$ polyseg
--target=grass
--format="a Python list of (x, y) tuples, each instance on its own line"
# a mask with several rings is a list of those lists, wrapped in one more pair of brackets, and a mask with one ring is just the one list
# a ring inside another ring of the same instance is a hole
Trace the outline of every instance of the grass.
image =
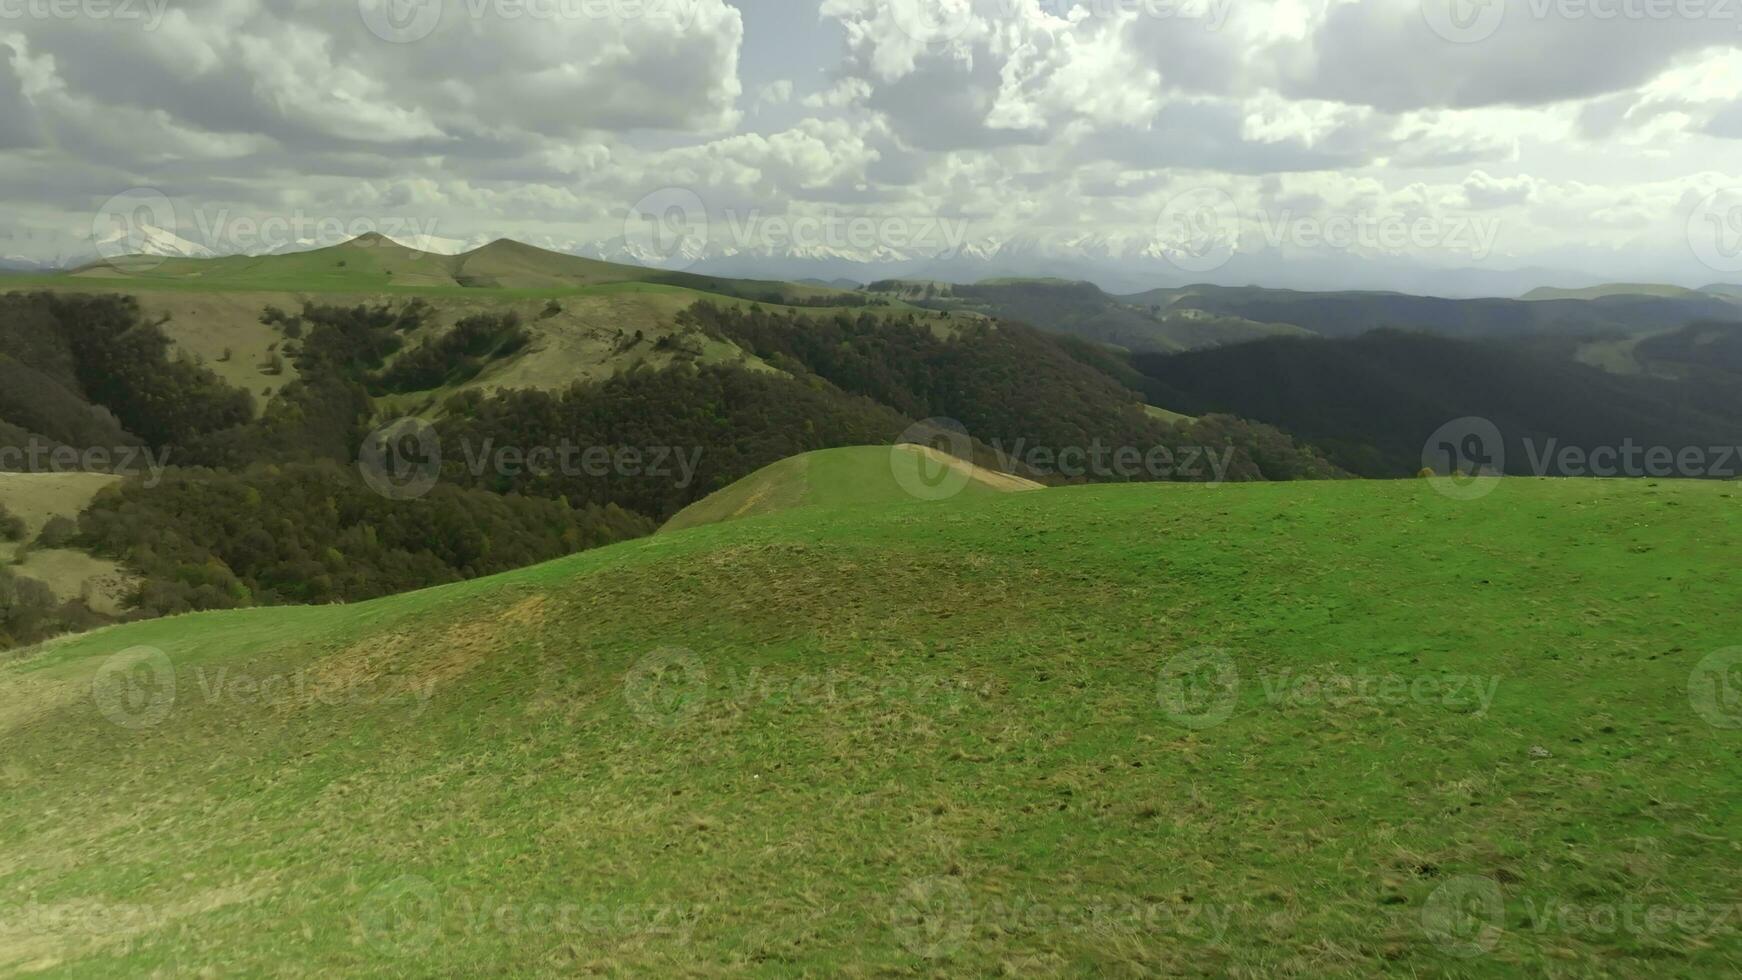
[[(59, 599), (86, 597), (95, 610), (107, 613), (119, 613), (124, 595), (134, 586), (133, 578), (118, 563), (72, 549), (47, 549), (32, 544), (50, 518), (63, 515), (74, 520), (101, 488), (119, 482), (119, 477), (100, 473), (30, 473), (0, 472), (0, 503), (25, 522), (26, 531), (22, 542), (0, 542), (0, 559), (18, 573), (45, 583)], [(22, 563), (16, 560), (20, 549), (26, 550)]]
[[(603, 379), (635, 366), (665, 367), (682, 358), (700, 364), (738, 364), (754, 370), (774, 370), (731, 343), (689, 332), (678, 345), (658, 348), (659, 340), (682, 333), (675, 322), (680, 311), (701, 301), (734, 308), (758, 304), (775, 311), (815, 317), (865, 313), (894, 318), (919, 313), (940, 337), (984, 319), (970, 312), (938, 316), (901, 302), (875, 307), (786, 305), (769, 297), (810, 303), (853, 294), (829, 287), (767, 281), (727, 279), (613, 264), (501, 241), (456, 257), (417, 252), (383, 239), (361, 240), (329, 248), (277, 256), (186, 259), (120, 260), (67, 274), (6, 276), (2, 285), (9, 290), (103, 291), (135, 294), (148, 318), (159, 321), (180, 352), (197, 357), (229, 383), (255, 395), (259, 409), (298, 374), (289, 358), (268, 374), (274, 351), (285, 338), (258, 320), (267, 304), (295, 313), (305, 301), (343, 305), (425, 299), (437, 310), (433, 334), (474, 312), (516, 310), (535, 336), (527, 351), (461, 385), (384, 400), (414, 413), (461, 390), (516, 388), (552, 390)], [(551, 300), (562, 308), (555, 316), (544, 315)]]
[[(1700, 665), (1742, 638), (1742, 523), (1731, 483), (1506, 480), (1486, 499), (1454, 502), (1422, 481), (1084, 487), (844, 508), (817, 505), (630, 542), (504, 575), (362, 604), (207, 614), (114, 627), (0, 664), (0, 970), (75, 976), (178, 974), (1021, 974), (1718, 976), (1742, 967), (1736, 910), (1742, 808), (1735, 706), (1689, 698)], [(1491, 922), (1465, 914), (1498, 897)]]
[[(661, 530), (671, 531), (740, 518), (777, 513), (800, 507), (863, 507), (912, 500), (900, 477), (912, 478), (921, 493), (936, 485), (941, 493), (974, 495), (1039, 489), (1041, 484), (986, 469), (913, 445), (843, 447), (796, 455), (763, 468), (689, 506), (672, 517)], [(892, 458), (900, 461), (901, 477)]]

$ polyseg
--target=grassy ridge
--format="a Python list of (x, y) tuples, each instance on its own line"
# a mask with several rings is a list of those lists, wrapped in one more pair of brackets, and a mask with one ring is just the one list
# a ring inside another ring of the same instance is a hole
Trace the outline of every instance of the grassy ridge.
[[(803, 506), (860, 507), (897, 503), (911, 499), (911, 493), (896, 476), (896, 470), (915, 476), (912, 485), (924, 493), (927, 487), (937, 487), (940, 493), (973, 495), (1039, 489), (1040, 484), (957, 460), (912, 445), (843, 447), (800, 454), (769, 465), (683, 509), (666, 523), (661, 530), (672, 531), (751, 516), (776, 513)], [(900, 468), (892, 463), (892, 453), (906, 460)]]
[[(0, 667), (0, 973), (35, 966), (54, 974), (428, 972), (1072, 972), (1722, 975), (1742, 965), (1734, 908), (1742, 817), (1734, 729), (1715, 728), (1690, 700), (1689, 675), (1711, 652), (1742, 642), (1735, 487), (1716, 482), (1507, 481), (1482, 501), (1448, 501), (1423, 482), (1084, 487), (839, 510), (809, 508), (626, 543), (504, 575), (352, 606), (266, 609), (147, 622), (86, 636)], [(139, 646), (162, 651), (176, 686), (118, 687), (108, 657)], [(1587, 914), (1624, 905), (1689, 912), (1665, 928), (1623, 930)], [(1494, 932), (1450, 914), (1498, 894)], [(1401, 682), (1354, 695), (1336, 679), (1363, 676)]]

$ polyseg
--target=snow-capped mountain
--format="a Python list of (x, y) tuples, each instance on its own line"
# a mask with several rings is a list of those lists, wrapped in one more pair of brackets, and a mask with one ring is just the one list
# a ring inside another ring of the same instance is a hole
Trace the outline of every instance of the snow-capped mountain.
[(206, 246), (190, 241), (171, 231), (147, 223), (135, 221), (122, 224), (105, 233), (93, 237), (92, 251), (102, 258), (116, 258), (133, 255), (143, 255), (165, 257), (201, 258), (215, 257), (217, 253)]

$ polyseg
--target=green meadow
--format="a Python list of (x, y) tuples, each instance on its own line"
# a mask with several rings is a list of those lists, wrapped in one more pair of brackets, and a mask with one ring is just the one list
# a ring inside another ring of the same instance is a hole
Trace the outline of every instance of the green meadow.
[(1450, 500), (1425, 481), (1079, 487), (832, 505), (829, 476), (796, 497), (806, 504), (673, 531), (494, 577), (352, 605), (251, 609), (122, 625), (11, 656), (0, 672), (0, 973), (54, 975), (1028, 975), (1721, 976), (1742, 968), (1737, 868), (1742, 837), (1740, 515), (1734, 483), (1506, 480), (1481, 500)]

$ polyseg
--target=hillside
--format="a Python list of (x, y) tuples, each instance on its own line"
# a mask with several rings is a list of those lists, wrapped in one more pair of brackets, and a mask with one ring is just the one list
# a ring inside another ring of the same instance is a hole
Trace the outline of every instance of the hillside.
[(1580, 288), (1538, 287), (1524, 294), (1521, 299), (1534, 301), (1561, 299), (1598, 299), (1613, 296), (1652, 296), (1697, 299), (1710, 292), (1706, 290), (1695, 290), (1675, 285), (1644, 283), (1611, 283)]
[(950, 311), (969, 311), (1020, 322), (1090, 341), (1135, 351), (1168, 352), (1201, 348), (1270, 336), (1303, 334), (1305, 330), (1289, 324), (1265, 323), (1191, 309), (1172, 310), (1110, 296), (1091, 283), (1054, 279), (992, 279), (970, 285), (897, 280), (874, 283), (866, 288), (873, 294), (893, 297), (926, 308)]
[[(283, 338), (260, 319), (267, 306), (295, 313), (306, 302), (336, 305), (375, 304), (422, 299), (434, 310), (428, 334), (439, 334), (468, 316), (512, 311), (535, 336), (526, 355), (438, 396), (461, 390), (527, 387), (554, 390), (641, 367), (662, 368), (680, 362), (765, 367), (732, 346), (684, 336), (676, 322), (679, 312), (696, 303), (789, 305), (816, 315), (862, 307), (879, 315), (904, 316), (917, 310), (909, 304), (825, 285), (714, 277), (617, 264), (542, 249), (505, 239), (454, 256), (421, 252), (379, 235), (366, 235), (340, 245), (279, 255), (208, 258), (122, 258), (91, 264), (66, 274), (7, 277), (7, 288), (129, 294), (174, 343), (177, 354), (196, 359), (227, 382), (268, 400), (298, 376), (294, 361), (278, 355)], [(981, 320), (979, 313), (944, 314), (941, 330)]]
[[(1740, 520), (1730, 487), (1706, 483), (1508, 481), (1483, 501), (1449, 501), (1422, 481), (1235, 486), (1080, 487), (841, 511), (813, 507), (621, 544), (505, 575), (358, 604), (213, 613), (114, 627), (0, 664), (0, 854), (0, 970), (63, 974), (604, 973), (1304, 973), (1724, 975), (1742, 963), (1737, 931), (1713, 926), (1734, 900), (1734, 844), (1742, 830), (1732, 706), (1713, 699), (1714, 655), (1742, 636)], [(1686, 910), (1649, 931), (1591, 928), (1592, 910)]]
[(1334, 464), (1369, 477), (1409, 476), (1421, 468), (1423, 443), (1442, 425), (1467, 416), (1487, 418), (1504, 434), (1508, 472), (1530, 473), (1529, 439), (1539, 456), (1546, 446), (1619, 446), (1629, 440), (1640, 445), (1701, 448), (1733, 445), (1742, 426), (1742, 392), (1731, 375), (1704, 384), (1616, 374), (1522, 346), (1464, 341), (1400, 331), (1378, 331), (1350, 339), (1277, 339), (1168, 356), (1147, 355), (1134, 358), (1134, 365), (1151, 379), (1151, 402), (1189, 413), (1226, 412), (1280, 426), (1324, 452)]
[(707, 276), (607, 262), (548, 250), (504, 238), (456, 255), (435, 254), (409, 247), (374, 232), (325, 248), (273, 255), (190, 258), (149, 256), (123, 257), (88, 264), (62, 276), (44, 278), (44, 284), (70, 286), (82, 283), (143, 289), (279, 291), (309, 293), (358, 293), (385, 292), (446, 296), (461, 290), (497, 291), (523, 297), (560, 295), (603, 287), (689, 290), (761, 301), (825, 305), (832, 299), (860, 302), (850, 291), (821, 286)]
[(660, 530), (672, 531), (718, 522), (809, 507), (850, 508), (917, 500), (934, 487), (940, 495), (1003, 493), (1040, 489), (1040, 483), (975, 465), (929, 447), (900, 445), (847, 447), (816, 451), (789, 457), (761, 469), (691, 505), (674, 515)]
[(1508, 299), (1450, 299), (1383, 292), (1304, 292), (1296, 290), (1198, 285), (1119, 297), (1122, 302), (1171, 310), (1187, 309), (1267, 323), (1288, 324), (1328, 337), (1347, 337), (1382, 328), (1410, 329), (1464, 339), (1491, 338), (1516, 340), (1544, 334), (1587, 336), (1678, 328), (1697, 320), (1742, 320), (1742, 306), (1724, 297), (1695, 292), (1671, 295), (1606, 294), (1580, 298)]

